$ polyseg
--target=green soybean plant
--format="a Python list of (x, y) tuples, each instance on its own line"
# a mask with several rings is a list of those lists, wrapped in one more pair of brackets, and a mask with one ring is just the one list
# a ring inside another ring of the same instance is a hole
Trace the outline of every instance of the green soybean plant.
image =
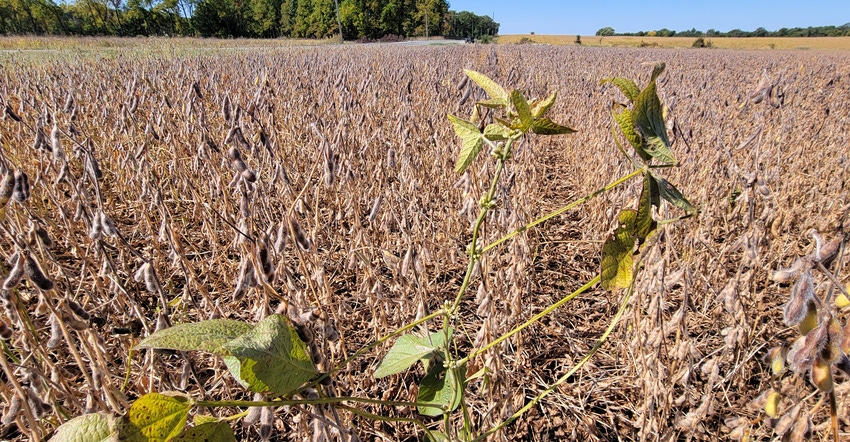
[[(612, 109), (616, 145), (635, 169), (598, 190), (511, 232), (488, 244), (481, 244), (482, 229), (490, 211), (497, 207), (496, 189), (519, 144), (525, 137), (568, 135), (575, 130), (552, 121), (546, 114), (558, 98), (556, 93), (530, 102), (519, 90), (508, 91), (482, 73), (468, 70), (464, 73), (489, 95), (488, 99), (475, 104), (472, 121), (447, 115), (462, 145), (454, 171), (463, 174), (486, 148), (496, 165), (487, 190), (480, 198), (479, 209), (467, 248), (468, 265), (457, 293), (440, 308), (363, 347), (325, 373), (320, 373), (310, 355), (310, 339), (297, 315), (285, 314), (286, 306), (256, 324), (220, 319), (177, 325), (153, 333), (135, 346), (135, 350), (152, 349), (205, 352), (221, 358), (233, 377), (259, 400), (210, 400), (193, 398), (179, 392), (151, 392), (137, 399), (123, 416), (97, 413), (77, 417), (60, 426), (52, 436), (55, 441), (92, 441), (111, 440), (148, 441), (235, 441), (230, 421), (249, 418), (250, 410), (222, 418), (196, 413), (190, 425), (189, 418), (192, 411), (218, 407), (246, 408), (290, 406), (332, 406), (364, 418), (396, 422), (410, 422), (419, 427), (429, 440), (483, 440), (517, 419), (576, 372), (604, 343), (628, 304), (640, 264), (640, 253), (651, 241), (659, 226), (694, 214), (697, 210), (679, 191), (659, 174), (658, 170), (675, 165), (655, 82), (664, 69), (663, 63), (654, 67), (649, 84), (642, 89), (627, 78), (613, 78), (603, 81), (617, 86), (627, 98), (628, 104), (615, 103)], [(621, 210), (618, 219), (619, 225), (602, 246), (601, 274), (496, 339), (462, 355), (456, 344), (461, 302), (467, 293), (476, 267), (483, 255), (512, 238), (625, 183), (641, 176), (642, 189), (638, 207)], [(605, 290), (627, 290), (618, 312), (594, 347), (574, 367), (513, 414), (491, 428), (475, 428), (466, 405), (469, 384), (484, 376), (483, 370), (467, 375), (472, 361), (598, 284)], [(425, 374), (419, 382), (418, 395), (414, 402), (389, 401), (352, 397), (333, 397), (318, 386), (333, 380), (334, 373), (392, 339), (396, 339), (371, 375), (378, 378), (399, 374), (421, 362)], [(441, 430), (416, 418), (380, 416), (358, 409), (354, 403), (416, 409), (422, 416), (443, 417)], [(662, 199), (685, 211), (683, 217), (667, 220), (654, 220), (651, 209), (660, 205)], [(481, 109), (489, 109), (499, 114), (489, 122), (483, 120)], [(462, 428), (451, 427), (458, 409), (462, 417)], [(429, 323), (440, 320), (442, 325), (430, 332)], [(619, 139), (625, 139), (636, 155), (630, 154)]]

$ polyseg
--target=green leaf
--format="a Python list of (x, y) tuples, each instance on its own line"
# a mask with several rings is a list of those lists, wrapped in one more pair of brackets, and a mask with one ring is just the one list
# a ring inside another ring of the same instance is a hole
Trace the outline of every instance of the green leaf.
[(522, 132), (526, 132), (531, 127), (533, 120), (531, 110), (529, 104), (520, 91), (514, 90), (510, 93), (510, 99), (516, 111), (520, 121), (520, 127), (518, 127)]
[(554, 103), (557, 97), (557, 92), (553, 92), (550, 96), (545, 99), (541, 100), (536, 100), (531, 106), (531, 111), (533, 119), (538, 119), (544, 116), (548, 110)]
[(512, 130), (500, 124), (490, 124), (485, 127), (483, 137), (491, 141), (505, 140), (509, 138)]
[(614, 77), (616, 78), (603, 79), (600, 84), (611, 83), (618, 87), (628, 99), (630, 102), (634, 102), (637, 98), (640, 93), (640, 90), (636, 84), (631, 79), (620, 77)]
[[(421, 381), (417, 398), (417, 402), (430, 404), (430, 406), (421, 406), (417, 407), (418, 412), (423, 415), (430, 416), (438, 416), (442, 414), (444, 409), (451, 411), (455, 410), (459, 405), (462, 398), (464, 381), (455, 377), (453, 370), (448, 370), (441, 364), (435, 364)], [(466, 370), (465, 365), (458, 369), (462, 377)]]
[[(404, 335), (399, 337), (376, 369), (374, 375), (375, 379), (402, 372), (414, 365), (417, 361), (430, 358), (433, 354), (441, 349), (445, 343), (445, 334), (441, 331), (431, 333), (430, 337), (422, 337), (411, 334)], [(450, 334), (453, 332), (450, 328)]]
[(488, 99), (489, 100), (480, 101), (476, 103), (476, 104), (493, 109), (503, 109), (506, 105), (504, 100)]
[(658, 187), (661, 198), (665, 200), (689, 214), (694, 214), (699, 210), (689, 202), (680, 191), (665, 179), (655, 175), (654, 176), (658, 183)]
[(632, 112), (628, 109), (620, 105), (622, 110), (618, 113), (612, 108), (612, 114), (615, 120), (618, 124), (622, 133), (638, 154), (644, 161), (649, 161), (651, 157), (642, 147), (643, 143), (640, 135), (635, 129), (632, 117)]
[(234, 432), (228, 423), (220, 420), (214, 420), (216, 421), (199, 424), (187, 429), (172, 441), (176, 442), (235, 442), (236, 440)]
[(50, 441), (55, 442), (118, 442), (118, 419), (111, 414), (101, 413), (91, 413), (76, 417), (66, 422), (57, 428)]
[(500, 106), (507, 106), (509, 95), (500, 85), (485, 75), (481, 73), (471, 70), (464, 70), (465, 74), (479, 85), (490, 97), (492, 103), (501, 103)]
[(189, 412), (193, 405), (191, 399), (181, 394), (175, 393), (164, 394), (156, 393), (149, 393), (136, 400), (129, 409), (125, 417), (124, 425), (121, 429), (119, 437), (121, 441), (167, 441), (171, 440), (182, 432), (186, 424)]
[(450, 442), (451, 440), (446, 434), (435, 430), (430, 430), (426, 435), (426, 440), (430, 442)]
[(665, 164), (676, 163), (670, 147), (663, 118), (661, 104), (657, 94), (655, 81), (652, 81), (639, 95), (635, 103), (632, 117), (634, 125), (643, 137), (644, 141), (643, 147), (649, 155), (660, 160)]
[(461, 119), (449, 114), (448, 119), (452, 122), (455, 132), (462, 140), (462, 148), (455, 167), (456, 173), (463, 173), (468, 167), (480, 152), (483, 146), (483, 137), (476, 125), (470, 122)]
[(652, 206), (659, 206), (659, 191), (657, 183), (651, 174), (647, 171), (644, 175), (643, 186), (635, 222), (635, 235), (640, 245), (656, 228), (658, 223), (652, 217)]
[(575, 130), (565, 126), (563, 126), (553, 122), (547, 117), (543, 117), (533, 121), (531, 129), (532, 129), (533, 133), (541, 135), (555, 135), (576, 133)]
[(288, 395), (314, 376), (317, 372), (311, 359), (306, 345), (300, 338), (288, 319), (281, 315), (277, 314), (269, 316), (259, 323), (250, 331), (223, 345), (233, 355), (223, 358), (230, 372), (250, 391), (268, 394), (275, 397)]
[(240, 321), (221, 319), (215, 319), (194, 323), (181, 324), (155, 332), (136, 345), (136, 349), (148, 348), (187, 351), (203, 351), (224, 356), (228, 353), (221, 347), (227, 342), (251, 330), (251, 325)]
[(625, 209), (620, 213), (619, 225), (615, 231), (605, 242), (602, 249), (601, 278), (601, 284), (604, 290), (614, 290), (627, 287), (632, 283), (634, 262), (633, 256), (636, 240), (634, 232), (638, 213), (630, 209)]

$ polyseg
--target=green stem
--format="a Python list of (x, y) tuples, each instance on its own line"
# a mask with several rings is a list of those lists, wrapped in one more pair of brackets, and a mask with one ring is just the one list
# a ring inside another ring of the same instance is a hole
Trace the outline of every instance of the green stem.
[(355, 408), (344, 406), (340, 406), (339, 408), (359, 416), (376, 421), (387, 422), (403, 422), (412, 423), (420, 427), (427, 435), (430, 440), (439, 440), (433, 436), (425, 424), (416, 419), (400, 417), (388, 417), (365, 412)]
[(537, 404), (541, 400), (552, 392), (578, 371), (601, 347), (605, 342), (623, 315), (628, 305), (631, 296), (633, 292), (635, 279), (634, 277), (624, 298), (618, 311), (604, 333), (583, 359), (575, 366), (562, 376), (552, 385), (537, 396), (507, 419), (491, 429), (475, 438), (472, 442), (480, 441), (497, 432), (508, 425)]
[(523, 232), (559, 215), (575, 207), (588, 201), (593, 198), (618, 186), (628, 180), (643, 173), (643, 169), (638, 169), (611, 183), (602, 188), (555, 211), (526, 225), (515, 230), (483, 248), (481, 253), (485, 253), (518, 234)]
[(478, 251), (477, 245), (481, 227), (483, 224), (494, 196), (497, 185), (505, 165), (505, 158), (509, 157), (512, 145), (515, 139), (511, 138), (505, 143), (503, 156), (498, 159), (496, 170), (492, 179), (491, 184), (486, 195), (482, 201), (481, 209), (474, 225), (472, 238), (469, 250), (470, 260), (464, 279), (450, 310), (449, 313), (453, 315), (456, 311), (463, 295), (467, 289), (471, 279), (472, 271), (476, 262), (480, 260), (480, 256), (484, 251)]
[(471, 353), (466, 357), (457, 362), (459, 366), (486, 352), (486, 351), (538, 321), (564, 304), (587, 290), (600, 281), (601, 278), (598, 274), (596, 277), (575, 291), (564, 297), (541, 312), (531, 318), (524, 323), (481, 348)]

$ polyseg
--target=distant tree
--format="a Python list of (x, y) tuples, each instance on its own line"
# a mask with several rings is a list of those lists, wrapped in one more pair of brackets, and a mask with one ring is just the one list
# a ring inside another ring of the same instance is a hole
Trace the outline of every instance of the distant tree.
[(595, 35), (598, 36), (611, 36), (615, 35), (615, 31), (614, 28), (610, 27), (603, 27), (598, 30)]
[(746, 36), (745, 32), (739, 29), (734, 29), (729, 31), (725, 34), (729, 37), (744, 37)]
[(757, 37), (764, 37), (768, 36), (768, 32), (765, 28), (761, 27), (760, 27), (751, 33), (752, 36)]
[(657, 35), (663, 37), (671, 37), (675, 35), (676, 33), (677, 32), (666, 28), (662, 28), (662, 29), (657, 31)]

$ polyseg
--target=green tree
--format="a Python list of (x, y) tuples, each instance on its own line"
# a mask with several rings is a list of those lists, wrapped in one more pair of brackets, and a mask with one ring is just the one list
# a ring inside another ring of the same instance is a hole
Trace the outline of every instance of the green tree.
[(598, 30), (595, 35), (598, 36), (611, 36), (615, 35), (615, 31), (614, 28), (610, 27), (603, 27)]

